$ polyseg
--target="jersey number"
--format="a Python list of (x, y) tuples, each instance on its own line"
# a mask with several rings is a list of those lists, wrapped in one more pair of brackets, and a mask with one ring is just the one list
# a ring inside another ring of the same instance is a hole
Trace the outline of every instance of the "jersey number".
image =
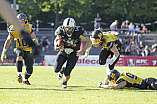
[(132, 79), (136, 80), (137, 78), (138, 77), (130, 73), (126, 73), (126, 76), (130, 77)]
[(20, 39), (17, 39), (18, 43), (20, 47), (23, 46), (27, 46), (27, 43), (23, 40), (25, 39), (21, 39), (21, 42)]

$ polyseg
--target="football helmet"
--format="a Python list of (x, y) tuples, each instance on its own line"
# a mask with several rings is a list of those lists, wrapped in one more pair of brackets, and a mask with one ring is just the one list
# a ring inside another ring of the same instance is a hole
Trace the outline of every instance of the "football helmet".
[(64, 30), (65, 30), (68, 35), (69, 33), (69, 35), (73, 33), (74, 29), (76, 24), (75, 25), (75, 20), (72, 18), (66, 18), (63, 23)]
[(119, 78), (120, 74), (120, 72), (118, 72), (118, 71), (114, 69), (115, 70), (110, 70), (110, 71), (107, 75), (107, 76), (110, 81), (114, 80), (115, 81)]
[(101, 30), (94, 30), (91, 35), (90, 38), (92, 42), (92, 44), (94, 47), (98, 47), (102, 42), (103, 36), (103, 34)]
[(25, 22), (26, 25), (28, 23), (27, 16), (25, 14), (21, 13), (17, 15), (18, 20), (22, 21), (26, 21)]

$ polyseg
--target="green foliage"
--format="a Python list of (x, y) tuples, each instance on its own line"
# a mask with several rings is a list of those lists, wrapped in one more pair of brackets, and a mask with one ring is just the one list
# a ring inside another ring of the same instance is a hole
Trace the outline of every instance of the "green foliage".
[[(46, 23), (47, 21), (55, 23), (57, 26), (67, 17), (72, 17), (76, 20), (78, 25), (82, 25), (79, 23), (88, 23), (84, 25), (83, 26), (88, 30), (93, 30), (93, 22), (92, 22), (96, 16), (96, 13), (100, 12), (99, 13), (102, 19), (102, 23), (107, 23), (107, 25), (101, 25), (104, 29), (104, 27), (108, 27), (109, 29), (109, 25), (116, 19), (119, 21), (119, 25), (121, 25), (122, 21), (129, 20), (135, 23), (148, 23), (156, 21), (157, 15), (156, 10), (157, 12), (157, 1), (155, 0), (105, 0), (16, 0), (20, 7), (19, 13), (25, 13), (28, 17), (30, 21), (34, 21), (38, 19), (38, 20), (45, 21), (39, 26), (46, 27), (47, 27)], [(11, 0), (7, 0), (11, 3), (13, 3), (13, 1)], [(2, 20), (1, 18), (0, 21)]]
[[(57, 80), (57, 74), (53, 72), (53, 66), (34, 66), (34, 71), (32, 75), (29, 79), (29, 80), (32, 85), (30, 86), (25, 85), (21, 83), (18, 83), (16, 79), (17, 77), (16, 66), (1, 66), (0, 69), (0, 103), (3, 104), (15, 104), (19, 103), (26, 104), (77, 104), (147, 104), (155, 104), (157, 101), (157, 95), (156, 91), (146, 90), (139, 90), (121, 89), (117, 90), (103, 89), (97, 88), (97, 83), (104, 80), (106, 71), (105, 72), (106, 67), (84, 67), (82, 66), (78, 67), (78, 66), (74, 68), (71, 74), (71, 78), (68, 83), (68, 88), (66, 89), (62, 89), (61, 86), (62, 80)], [(117, 69), (121, 71), (128, 71), (139, 76), (140, 77), (144, 78), (149, 77), (153, 77), (157, 78), (157, 76), (154, 72), (156, 71), (156, 67), (114, 67)], [(24, 74), (25, 68), (23, 68), (23, 76)]]

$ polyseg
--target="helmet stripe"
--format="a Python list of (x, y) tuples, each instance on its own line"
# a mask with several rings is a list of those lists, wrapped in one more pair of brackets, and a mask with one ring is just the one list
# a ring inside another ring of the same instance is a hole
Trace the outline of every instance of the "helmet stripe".
[(70, 19), (69, 17), (67, 24), (68, 27), (70, 20)]

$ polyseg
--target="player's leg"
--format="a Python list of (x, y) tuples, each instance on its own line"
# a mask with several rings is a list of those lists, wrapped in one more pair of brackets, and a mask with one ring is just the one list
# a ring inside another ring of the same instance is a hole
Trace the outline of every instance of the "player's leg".
[[(102, 49), (99, 55), (99, 64), (101, 65), (105, 65), (106, 63), (106, 61), (110, 54), (110, 51), (106, 49)], [(106, 85), (110, 83), (109, 82), (107, 76), (106, 76), (104, 80), (104, 84)], [(110, 69), (109, 70), (109, 65), (107, 65), (106, 71), (106, 75), (107, 73)]]
[(60, 80), (63, 76), (63, 68), (62, 67), (65, 62), (66, 62), (67, 58), (67, 56), (65, 55), (66, 54), (60, 51), (57, 55), (55, 62), (54, 68), (54, 72), (57, 73), (59, 72), (58, 76), (58, 80)]
[(14, 48), (13, 53), (14, 51), (14, 55), (18, 58), (16, 58), (16, 63), (17, 71), (18, 75), (17, 80), (19, 83), (22, 83), (22, 73), (23, 59), (24, 53), (22, 49), (18, 48)]
[(78, 57), (77, 57), (75, 52), (74, 52), (70, 54), (72, 55), (70, 56), (74, 56), (72, 57), (68, 57), (68, 58), (66, 66), (63, 71), (64, 72), (64, 76), (62, 86), (62, 88), (67, 88), (67, 82), (70, 78), (70, 74), (73, 69), (75, 66), (78, 59)]
[(33, 71), (33, 62), (34, 64), (33, 59), (33, 53), (27, 52), (25, 50), (24, 55), (24, 59), (26, 70), (24, 78), (23, 83), (27, 85), (31, 85), (29, 81), (28, 82), (28, 78), (32, 75)]

